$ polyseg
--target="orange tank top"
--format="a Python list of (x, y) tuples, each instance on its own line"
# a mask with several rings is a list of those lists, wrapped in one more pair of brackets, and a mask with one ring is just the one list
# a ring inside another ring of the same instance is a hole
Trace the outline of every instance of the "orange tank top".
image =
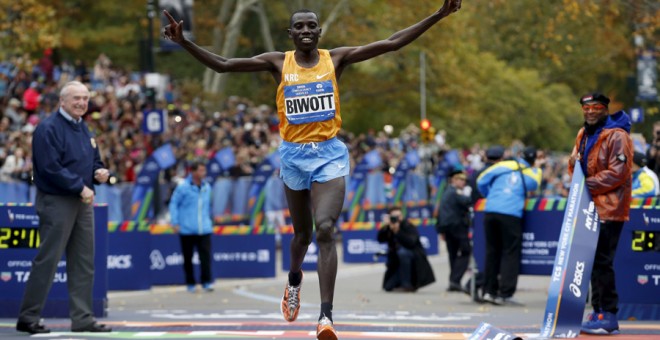
[(278, 87), (276, 99), (281, 137), (287, 142), (302, 143), (326, 141), (336, 136), (341, 126), (342, 121), (340, 116), (339, 95), (334, 66), (328, 50), (319, 49), (319, 62), (314, 67), (306, 68), (299, 66), (295, 60), (294, 51), (285, 52), (285, 58), (282, 70), (282, 78)]

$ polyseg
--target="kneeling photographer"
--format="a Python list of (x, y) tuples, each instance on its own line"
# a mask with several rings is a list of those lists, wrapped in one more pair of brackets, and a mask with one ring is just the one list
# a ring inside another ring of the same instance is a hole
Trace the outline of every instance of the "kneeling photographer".
[(379, 242), (388, 244), (386, 270), (383, 282), (383, 290), (388, 291), (414, 292), (418, 289), (435, 281), (435, 279), (432, 268), (429, 263), (424, 249), (420, 241), (420, 237), (416, 227), (403, 218), (401, 208), (397, 207), (393, 207), (389, 209), (389, 214), (385, 214), (377, 238)]

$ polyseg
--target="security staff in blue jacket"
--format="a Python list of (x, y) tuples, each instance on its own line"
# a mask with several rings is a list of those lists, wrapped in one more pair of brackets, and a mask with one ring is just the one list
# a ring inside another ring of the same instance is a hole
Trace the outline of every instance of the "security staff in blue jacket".
[(171, 223), (175, 231), (179, 234), (184, 262), (184, 271), (188, 292), (195, 292), (196, 282), (193, 269), (193, 255), (196, 247), (198, 253), (201, 269), (201, 283), (204, 291), (213, 291), (211, 269), (211, 236), (213, 232), (211, 214), (211, 196), (212, 192), (210, 184), (204, 181), (207, 172), (205, 164), (194, 161), (190, 168), (191, 172), (175, 189), (170, 200), (169, 207), (171, 218)]
[(477, 182), (478, 189), (486, 198), (484, 226), (486, 245), (485, 280), (483, 300), (496, 305), (511, 304), (519, 304), (513, 299), (516, 289), (520, 266), (522, 243), (522, 218), (525, 201), (528, 192), (537, 190), (541, 182), (542, 177), (541, 170), (533, 167), (536, 157), (536, 148), (528, 147), (523, 150), (522, 158), (507, 160), (499, 162), (487, 169), (478, 177)]
[(94, 184), (105, 183), (109, 176), (108, 170), (104, 168), (95, 138), (81, 117), (87, 112), (90, 94), (86, 86), (79, 82), (73, 81), (64, 85), (60, 93), (60, 109), (40, 122), (34, 132), (32, 144), (33, 158), (33, 179), (37, 189), (35, 206), (39, 221), (40, 247), (33, 261), (19, 313), (16, 330), (33, 334), (50, 332), (40, 321), (40, 316), (49, 293), (58, 264), (65, 253), (71, 326), (72, 332), (111, 332), (110, 328), (96, 322), (93, 316), (94, 247)]

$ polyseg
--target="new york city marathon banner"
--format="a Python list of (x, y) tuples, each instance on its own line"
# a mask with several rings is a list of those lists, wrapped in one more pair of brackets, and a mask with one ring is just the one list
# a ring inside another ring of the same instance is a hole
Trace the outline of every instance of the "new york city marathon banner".
[(599, 219), (593, 202), (585, 184), (585, 179), (578, 161), (575, 167), (562, 226), (548, 293), (548, 297), (540, 335), (546, 337), (573, 338), (579, 335), (580, 329), (588, 292), (595, 250), (598, 241), (599, 229)]

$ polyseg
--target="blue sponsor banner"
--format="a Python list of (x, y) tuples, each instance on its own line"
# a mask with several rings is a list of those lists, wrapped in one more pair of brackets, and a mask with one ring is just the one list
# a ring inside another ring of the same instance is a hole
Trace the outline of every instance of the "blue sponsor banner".
[(629, 110), (631, 119), (633, 123), (640, 123), (644, 122), (644, 108), (640, 107), (634, 107)]
[[(253, 234), (243, 235), (214, 235), (212, 237), (212, 274), (214, 278), (234, 278), (275, 277), (275, 243), (274, 234), (257, 235)], [(150, 263), (149, 268), (152, 285), (181, 285), (185, 284), (183, 265), (183, 258), (178, 234), (151, 234), (151, 250), (148, 256)], [(193, 269), (197, 280), (200, 276), (200, 264), (197, 252), (193, 256)]]
[(387, 256), (379, 256), (379, 254), (385, 254), (388, 248), (386, 243), (378, 243), (377, 236), (378, 231), (375, 229), (370, 230), (342, 231), (343, 261), (346, 263), (360, 263), (385, 262)]
[(334, 91), (332, 81), (328, 80), (324, 81), (303, 84), (290, 85), (284, 87), (285, 113), (290, 124), (296, 125), (329, 120), (334, 118), (336, 110), (335, 105)]
[[(318, 251), (318, 246), (315, 239), (317, 234), (313, 233), (312, 236), (312, 243), (309, 245), (308, 250), (303, 260), (302, 269), (306, 271), (317, 271)], [(281, 242), (282, 246), (281, 248), (282, 254), (282, 270), (287, 271), (290, 269), (291, 261), (290, 243), (294, 236), (291, 232), (282, 234)]]
[(146, 134), (160, 134), (166, 131), (167, 123), (167, 112), (163, 110), (159, 109), (153, 109), (151, 110), (144, 110), (143, 112), (144, 118), (142, 122), (142, 131)]
[(0, 182), (0, 202), (24, 203), (35, 202), (30, 199), (29, 191), (30, 187), (26, 182)]
[(412, 169), (405, 156), (399, 163), (392, 177), (392, 192), (388, 199), (388, 203), (393, 204), (400, 204), (403, 199), (403, 196), (406, 190), (406, 186), (407, 182), (406, 179), (409, 173)]
[(278, 168), (279, 162), (279, 157), (277, 151), (268, 157), (259, 165), (254, 174), (252, 183), (249, 192), (248, 206), (250, 217), (250, 225), (255, 226), (260, 226), (265, 223), (264, 214), (264, 205), (266, 193), (265, 189), (267, 181), (275, 172)]
[(160, 170), (164, 170), (172, 166), (176, 163), (176, 159), (173, 152), (171, 145), (169, 143), (161, 146), (154, 151), (151, 156), (157, 163), (160, 169)]
[(211, 159), (207, 162), (206, 166), (207, 170), (207, 174), (204, 180), (212, 185), (213, 185), (218, 177), (222, 175), (223, 171), (223, 170), (220, 164), (218, 164), (217, 160), (213, 159)]
[(438, 235), (436, 231), (434, 226), (419, 226), (417, 229), (420, 235), (420, 241), (425, 250), (427, 255), (435, 255), (439, 254), (439, 246)]
[(215, 153), (214, 159), (220, 166), (223, 170), (227, 170), (235, 165), (235, 156), (232, 147), (226, 147)]
[(158, 177), (159, 173), (161, 169), (158, 163), (153, 156), (149, 156), (143, 165), (137, 177), (136, 181), (136, 185), (152, 186), (156, 181)]
[[(175, 234), (151, 234), (151, 249), (149, 254), (150, 266), (149, 266), (151, 282), (152, 285), (181, 285), (185, 284), (185, 280), (183, 268), (183, 257), (181, 251), (179, 236)], [(194, 270), (199, 274), (199, 261), (196, 254), (193, 259)]]
[[(409, 207), (403, 206), (403, 212), (407, 219), (411, 220), (418, 219), (422, 219), (423, 221), (427, 219), (431, 219), (433, 216), (432, 206), (428, 205), (420, 205), (416, 206)], [(421, 222), (422, 225), (426, 224), (425, 222)]]
[(584, 182), (584, 176), (578, 161), (575, 167), (563, 220), (549, 288), (547, 301), (540, 335), (544, 337), (557, 337), (568, 338), (577, 337), (580, 332), (581, 324), (587, 297), (589, 292), (589, 284), (595, 251), (599, 233), (599, 219), (593, 202)]
[[(368, 230), (342, 230), (342, 239), (343, 261), (346, 263), (361, 263), (384, 262), (387, 258), (381, 255), (387, 252), (387, 244), (378, 242), (377, 237), (378, 231), (375, 227)], [(417, 228), (420, 235), (420, 241), (425, 250), (427, 255), (437, 255), (439, 252), (438, 236), (433, 226), (421, 226)], [(361, 223), (364, 225), (370, 223)]]
[(275, 277), (275, 265), (276, 253), (275, 234), (254, 235), (250, 234), (248, 235), (213, 235), (213, 271), (214, 277), (225, 278), (245, 278), (268, 277)]
[(108, 290), (145, 290), (151, 288), (150, 265), (150, 251), (151, 235), (147, 232), (114, 232), (108, 234), (108, 239), (109, 249), (107, 257), (108, 281)]
[[(26, 283), (29, 277), (32, 261), (36, 255), (38, 228), (39, 219), (33, 206), (0, 205), (0, 307), (0, 318), (17, 318)], [(95, 236), (95, 257), (94, 261), (95, 271), (93, 293), (93, 312), (96, 317), (102, 317), (106, 316), (108, 281), (106, 266), (107, 262), (106, 257), (108, 246), (107, 240), (108, 210), (106, 205), (95, 205), (94, 210)], [(42, 313), (42, 317), (69, 318), (69, 306), (67, 284), (66, 261), (64, 256), (59, 262), (47, 300)]]
[(468, 340), (521, 340), (521, 338), (514, 335), (504, 330), (495, 327), (488, 323), (482, 322), (474, 332), (469, 336)]

